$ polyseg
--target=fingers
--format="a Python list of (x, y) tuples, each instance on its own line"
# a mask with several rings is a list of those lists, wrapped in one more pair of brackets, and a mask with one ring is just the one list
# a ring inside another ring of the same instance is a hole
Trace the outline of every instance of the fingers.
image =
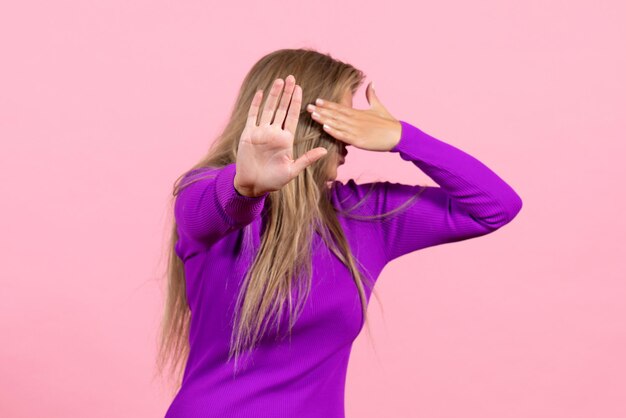
[[(315, 104), (320, 109), (322, 109), (333, 112), (335, 114), (336, 114), (348, 117), (354, 117), (357, 113), (359, 111), (351, 107), (346, 106), (342, 104), (330, 101), (324, 100), (317, 98)], [(316, 107), (312, 104), (308, 106)]]
[(263, 94), (263, 90), (261, 89), (256, 91), (255, 95), (253, 97), (250, 108), (248, 114), (247, 122), (246, 123), (246, 127), (251, 128), (255, 126), (257, 121), (258, 113), (262, 100)]
[(308, 151), (300, 157), (293, 163), (292, 167), (293, 169), (292, 174), (292, 178), (294, 178), (301, 173), (304, 169), (312, 164), (327, 154), (328, 150), (322, 147), (318, 147)]
[(271, 121), (275, 111), (277, 103), (283, 87), (284, 81), (278, 77), (274, 82), (270, 91), (269, 97), (267, 99), (264, 106), (263, 111), (261, 118), (260, 125), (269, 125)]
[(353, 144), (354, 139), (354, 135), (350, 132), (334, 128), (328, 124), (324, 124), (323, 127), (324, 131), (326, 132), (336, 139), (349, 144)]
[(285, 122), (285, 126), (284, 129), (289, 131), (295, 137), (295, 135), (299, 119), (302, 100), (302, 89), (299, 85), (295, 85), (291, 102)]
[(354, 125), (354, 120), (358, 112), (351, 108), (348, 108), (342, 105), (330, 102), (324, 101), (325, 104), (316, 106), (312, 104), (307, 105), (307, 110), (312, 114), (312, 118), (320, 123), (328, 123), (337, 129), (346, 129)]
[[(323, 125), (324, 130), (338, 140), (352, 144), (352, 140), (355, 128), (354, 116), (349, 116), (344, 106), (324, 101), (323, 106), (325, 107), (315, 106), (311, 104), (307, 105), (307, 110), (312, 113), (312, 118), (317, 122)], [(357, 114), (354, 111), (352, 115)]]
[(292, 98), (292, 94), (294, 90), (295, 82), (295, 77), (291, 74), (286, 77), (285, 82), (285, 87), (280, 103), (273, 120), (272, 125), (278, 125), (281, 129), (290, 103), (290, 101)]

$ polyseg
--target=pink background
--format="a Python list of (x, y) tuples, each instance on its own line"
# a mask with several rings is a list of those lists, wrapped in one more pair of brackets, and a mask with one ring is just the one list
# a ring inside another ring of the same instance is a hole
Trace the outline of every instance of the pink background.
[[(624, 155), (626, 75), (624, 5), (617, 1), (547, 1), (339, 2), (246, 2), (82, 1), (32, 2), (4, 2), (0, 9), (0, 157), (2, 208), (2, 301), (0, 305), (0, 417), (162, 417), (171, 400), (163, 383), (152, 378), (156, 335), (163, 300), (163, 248), (170, 224), (169, 199), (174, 179), (198, 160), (227, 118), (243, 77), (255, 61), (273, 49), (310, 46), (360, 67), (376, 85), (379, 97), (393, 114), (479, 158), (514, 187), (525, 202), (515, 221), (487, 237), (422, 250), (390, 263), (376, 286), (383, 299), (384, 316), (376, 298), (370, 304), (372, 336), (363, 331), (353, 347), (346, 392), (347, 417), (616, 418), (626, 416), (626, 299)], [(395, 155), (352, 149), (338, 179), (386, 179), (408, 183), (431, 182), (415, 167)], [(367, 107), (363, 87), (353, 103), (356, 108)]]

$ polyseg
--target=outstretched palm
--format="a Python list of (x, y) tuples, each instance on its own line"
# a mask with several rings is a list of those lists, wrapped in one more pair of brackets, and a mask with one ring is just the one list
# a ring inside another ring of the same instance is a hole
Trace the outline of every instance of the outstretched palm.
[[(295, 161), (293, 159), (293, 143), (300, 113), (302, 98), (302, 92), (301, 87), (295, 84), (295, 78), (290, 74), (284, 83), (280, 78), (275, 80), (265, 104), (258, 126), (257, 119), (263, 94), (263, 90), (258, 90), (253, 98), (248, 115), (247, 123), (240, 137), (236, 163), (235, 187), (249, 196), (258, 196), (268, 192), (278, 190), (294, 178), (308, 166), (312, 164), (328, 152), (325, 148), (320, 147), (310, 150)], [(285, 83), (285, 90), (279, 105), (275, 112), (277, 102), (283, 87)]]

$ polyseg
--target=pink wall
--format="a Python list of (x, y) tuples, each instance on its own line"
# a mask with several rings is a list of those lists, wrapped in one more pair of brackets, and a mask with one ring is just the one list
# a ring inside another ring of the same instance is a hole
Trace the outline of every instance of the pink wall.
[[(0, 158), (2, 206), (2, 301), (0, 305), (0, 417), (162, 417), (170, 401), (164, 384), (152, 379), (155, 340), (162, 300), (162, 248), (169, 226), (168, 201), (174, 179), (202, 155), (213, 136), (224, 123), (244, 75), (259, 57), (277, 48), (311, 46), (363, 68), (384, 104), (396, 116), (476, 156), (510, 183), (521, 195), (525, 205), (514, 222), (485, 237), (424, 250), (396, 260), (385, 269), (377, 288), (383, 299), (384, 317), (375, 298), (371, 304), (372, 338), (364, 331), (355, 344), (348, 373), (346, 408), (348, 417), (613, 418), (626, 416), (626, 305), (624, 157), (626, 74), (624, 7), (619, 1), (431, 2), (236, 2), (92, 1), (6, 2), (0, 9)], [(415, 167), (396, 156), (353, 149), (338, 178), (377, 178), (413, 183), (427, 179)], [(367, 106), (362, 88), (353, 106)]]

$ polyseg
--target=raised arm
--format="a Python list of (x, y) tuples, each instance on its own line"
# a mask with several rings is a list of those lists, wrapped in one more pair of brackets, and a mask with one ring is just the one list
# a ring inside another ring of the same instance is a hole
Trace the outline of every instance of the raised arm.
[[(238, 142), (236, 162), (220, 168), (204, 168), (192, 173), (184, 179), (184, 184), (188, 184), (178, 195), (175, 204), (175, 214), (179, 233), (202, 245), (211, 245), (229, 232), (243, 227), (259, 216), (269, 192), (278, 190), (295, 178), (306, 168), (328, 153), (325, 148), (319, 147), (309, 150), (298, 158), (293, 160), (293, 144), (301, 109), (302, 91), (292, 75), (288, 75), (285, 80), (279, 78), (274, 81), (263, 106), (263, 89), (257, 90), (251, 98), (246, 123)], [(180, 239), (176, 249), (179, 256), (186, 253), (185, 241)]]
[(182, 188), (175, 201), (175, 216), (179, 232), (202, 246), (209, 246), (231, 231), (244, 227), (260, 215), (269, 192), (255, 197), (250, 197), (242, 195), (235, 189), (234, 182), (236, 171), (236, 164), (232, 163), (220, 168), (197, 170), (184, 178), (183, 183), (188, 185)]
[[(482, 162), (462, 150), (435, 138), (405, 121), (400, 121), (402, 126), (401, 140), (389, 151), (399, 153), (402, 159), (412, 162), (441, 187), (413, 185), (385, 182), (380, 183), (375, 197), (376, 213), (383, 213), (398, 207), (409, 198), (419, 192), (418, 198), (402, 211), (380, 224), (381, 239), (388, 261), (425, 247), (464, 240), (493, 232), (511, 221), (521, 209), (522, 201), (519, 195), (503, 180)], [(370, 185), (353, 185), (352, 187), (366, 188)]]
[(358, 184), (351, 178), (345, 185), (337, 182), (336, 193), (343, 209), (348, 209), (364, 198), (364, 203), (352, 213), (362, 216), (379, 215), (400, 207), (411, 198), (416, 198), (407, 205), (383, 219), (375, 220), (373, 225), (378, 239), (378, 246), (388, 262), (403, 255), (427, 247), (464, 240), (488, 234), (500, 228), (512, 220), (522, 208), (522, 201), (518, 194), (490, 169), (477, 159), (455, 147), (433, 137), (404, 121), (400, 121), (402, 128), (400, 141), (389, 152), (399, 152), (402, 159), (412, 162), (437, 183), (441, 187), (393, 183), (388, 181)]
[[(350, 212), (351, 203), (356, 203), (366, 196), (366, 204), (356, 209), (355, 215), (383, 214), (397, 208), (411, 197), (419, 193), (419, 197), (400, 212), (395, 212), (385, 221), (380, 223), (379, 236), (380, 244), (389, 260), (418, 249), (443, 243), (463, 240), (492, 232), (511, 221), (521, 209), (522, 201), (519, 195), (505, 182), (483, 163), (465, 152), (429, 135), (407, 122), (395, 118), (380, 101), (370, 82), (366, 91), (370, 109), (354, 109), (339, 103), (319, 99), (307, 108), (326, 131), (338, 140), (365, 150), (398, 152), (402, 159), (412, 162), (437, 183), (440, 187), (415, 186), (386, 182), (369, 183), (360, 185), (351, 180), (345, 185), (335, 181), (335, 191), (338, 202)], [(374, 185), (373, 193), (367, 194)]]

